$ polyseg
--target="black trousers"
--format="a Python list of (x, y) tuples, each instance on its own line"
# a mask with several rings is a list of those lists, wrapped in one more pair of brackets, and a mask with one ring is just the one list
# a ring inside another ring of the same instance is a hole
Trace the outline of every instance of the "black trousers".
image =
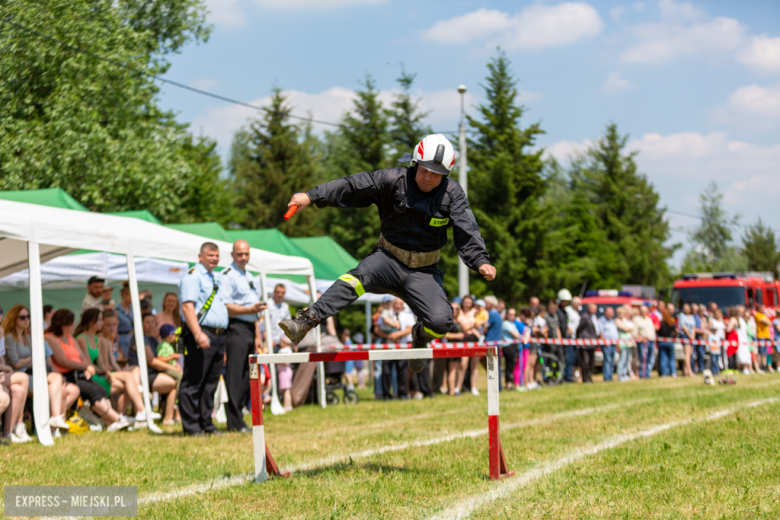
[(592, 376), (594, 368), (595, 354), (595, 349), (590, 348), (588, 349), (580, 347), (578, 351), (579, 364), (582, 372), (582, 379), (583, 383), (588, 382), (592, 382)]
[[(395, 397), (395, 398), (408, 397), (408, 393), (406, 389), (406, 383), (408, 364), (407, 360), (382, 360), (382, 393), (384, 398), (388, 398)], [(398, 395), (392, 397), (392, 375), (393, 367), (396, 367), (397, 377)]]
[(433, 397), (433, 393), (431, 389), (430, 374), (430, 361), (425, 361), (425, 368), (418, 374), (411, 373), (410, 378), (410, 390), (414, 392), (419, 392), (428, 397)]
[(518, 348), (515, 344), (511, 346), (505, 347), (502, 350), (505, 361), (505, 381), (507, 385), (514, 384), (514, 369), (518, 361)]
[(232, 431), (237, 431), (247, 426), (243, 418), (242, 409), (249, 391), (249, 368), (248, 357), (255, 352), (256, 323), (231, 318), (226, 334), (226, 355), (225, 382), (229, 400), (226, 406), (227, 418), (227, 430)]
[(376, 249), (354, 269), (347, 273), (357, 281), (353, 281), (340, 279), (329, 288), (310, 308), (318, 319), (323, 320), (334, 315), (357, 299), (362, 292), (394, 295), (403, 299), (423, 326), (423, 338), (441, 337), (450, 330), (452, 323), (452, 309), (442, 284), (443, 272), (434, 266), (417, 269), (409, 269), (389, 253), (380, 249)]
[(222, 370), (226, 345), (224, 333), (219, 335), (204, 329), (203, 333), (208, 335), (211, 347), (201, 350), (192, 334), (188, 334), (185, 340), (186, 344), (186, 350), (183, 374), (179, 392), (179, 406), (183, 429), (185, 433), (191, 434), (216, 431), (211, 415), (214, 404), (214, 396)]

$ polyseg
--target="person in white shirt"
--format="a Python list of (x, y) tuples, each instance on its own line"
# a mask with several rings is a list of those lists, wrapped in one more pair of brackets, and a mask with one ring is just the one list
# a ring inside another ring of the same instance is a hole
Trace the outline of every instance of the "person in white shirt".
[[(393, 398), (404, 400), (409, 399), (409, 393), (407, 392), (406, 385), (408, 366), (407, 360), (384, 360), (382, 363), (382, 375), (383, 397), (386, 401)], [(401, 330), (387, 334), (387, 341), (393, 343), (411, 343), (411, 337), (412, 329), (416, 322), (414, 316), (409, 312), (405, 312), (403, 299), (397, 298), (393, 302), (393, 310), (400, 323)], [(396, 371), (397, 387), (397, 395), (394, 396), (390, 394), (392, 386), (392, 377), (393, 367)], [(422, 372), (426, 372), (425, 368)], [(381, 329), (381, 324), (378, 324)]]
[(270, 323), (266, 324), (261, 324), (261, 328), (265, 333), (270, 334), (272, 342), (274, 346), (274, 352), (278, 351), (280, 343), (280, 339), (283, 332), (279, 325), (282, 320), (291, 318), (291, 315), (288, 304), (283, 301), (286, 294), (286, 289), (284, 285), (280, 283), (275, 286), (272, 299), (268, 303), (270, 318)]
[[(571, 299), (571, 303), (565, 306), (565, 311), (567, 315), (568, 338), (576, 338), (576, 332), (580, 323), (581, 303), (581, 299), (575, 296)], [(565, 381), (569, 382), (573, 382), (574, 368), (577, 364), (577, 347), (574, 345), (567, 345), (566, 350), (564, 376)]]

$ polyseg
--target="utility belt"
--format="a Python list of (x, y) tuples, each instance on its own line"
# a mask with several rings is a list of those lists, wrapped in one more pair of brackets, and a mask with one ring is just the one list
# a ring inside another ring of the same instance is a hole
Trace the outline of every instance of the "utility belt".
[(380, 237), (377, 246), (391, 254), (402, 263), (411, 269), (421, 268), (437, 264), (440, 259), (440, 250), (437, 250), (425, 253), (404, 250), (388, 242), (380, 233)]

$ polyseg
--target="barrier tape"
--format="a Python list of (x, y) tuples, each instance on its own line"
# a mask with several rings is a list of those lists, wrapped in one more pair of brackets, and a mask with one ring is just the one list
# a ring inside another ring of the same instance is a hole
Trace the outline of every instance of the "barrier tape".
[[(564, 345), (585, 346), (602, 346), (615, 345), (628, 342), (636, 344), (636, 340), (609, 339), (563, 339), (531, 338), (523, 341), (499, 341), (431, 343), (430, 347), (436, 349), (459, 348), (466, 348), (488, 346), (496, 346), (501, 348), (513, 345), (526, 344)], [(373, 343), (369, 344), (335, 345), (324, 347), (331, 350), (387, 350), (408, 349), (412, 348), (412, 343)], [(739, 342), (726, 340), (715, 341), (680, 338), (657, 337), (654, 341), (711, 346), (739, 346)], [(756, 346), (780, 346), (780, 341), (768, 340), (755, 340), (747, 343)]]

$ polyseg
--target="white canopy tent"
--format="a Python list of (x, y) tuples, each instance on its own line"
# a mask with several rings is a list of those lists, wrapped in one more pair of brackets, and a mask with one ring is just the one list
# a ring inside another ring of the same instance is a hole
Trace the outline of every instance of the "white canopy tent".
[[(78, 250), (85, 249), (125, 255), (128, 279), (130, 283), (134, 320), (135, 337), (146, 407), (150, 409), (149, 387), (141, 319), (136, 262), (137, 257), (156, 258), (190, 263), (196, 259), (204, 239), (198, 236), (174, 230), (138, 219), (92, 213), (0, 200), (0, 278), (29, 267), (30, 308), (31, 318), (33, 386), (40, 389), (47, 388), (43, 331), (41, 262)], [(312, 264), (308, 259), (286, 256), (252, 248), (247, 268), (260, 273), (264, 279), (266, 273), (306, 276), (312, 300), (316, 297), (316, 285)], [(44, 446), (53, 444), (48, 424), (49, 416), (48, 392), (34, 392), (33, 403), (34, 417), (39, 440)], [(228, 266), (231, 262), (232, 243), (213, 241), (220, 249), (220, 266)], [(320, 404), (324, 406), (324, 391), (320, 389)], [(150, 430), (161, 431), (150, 422)], [(325, 379), (320, 377), (320, 387)]]

